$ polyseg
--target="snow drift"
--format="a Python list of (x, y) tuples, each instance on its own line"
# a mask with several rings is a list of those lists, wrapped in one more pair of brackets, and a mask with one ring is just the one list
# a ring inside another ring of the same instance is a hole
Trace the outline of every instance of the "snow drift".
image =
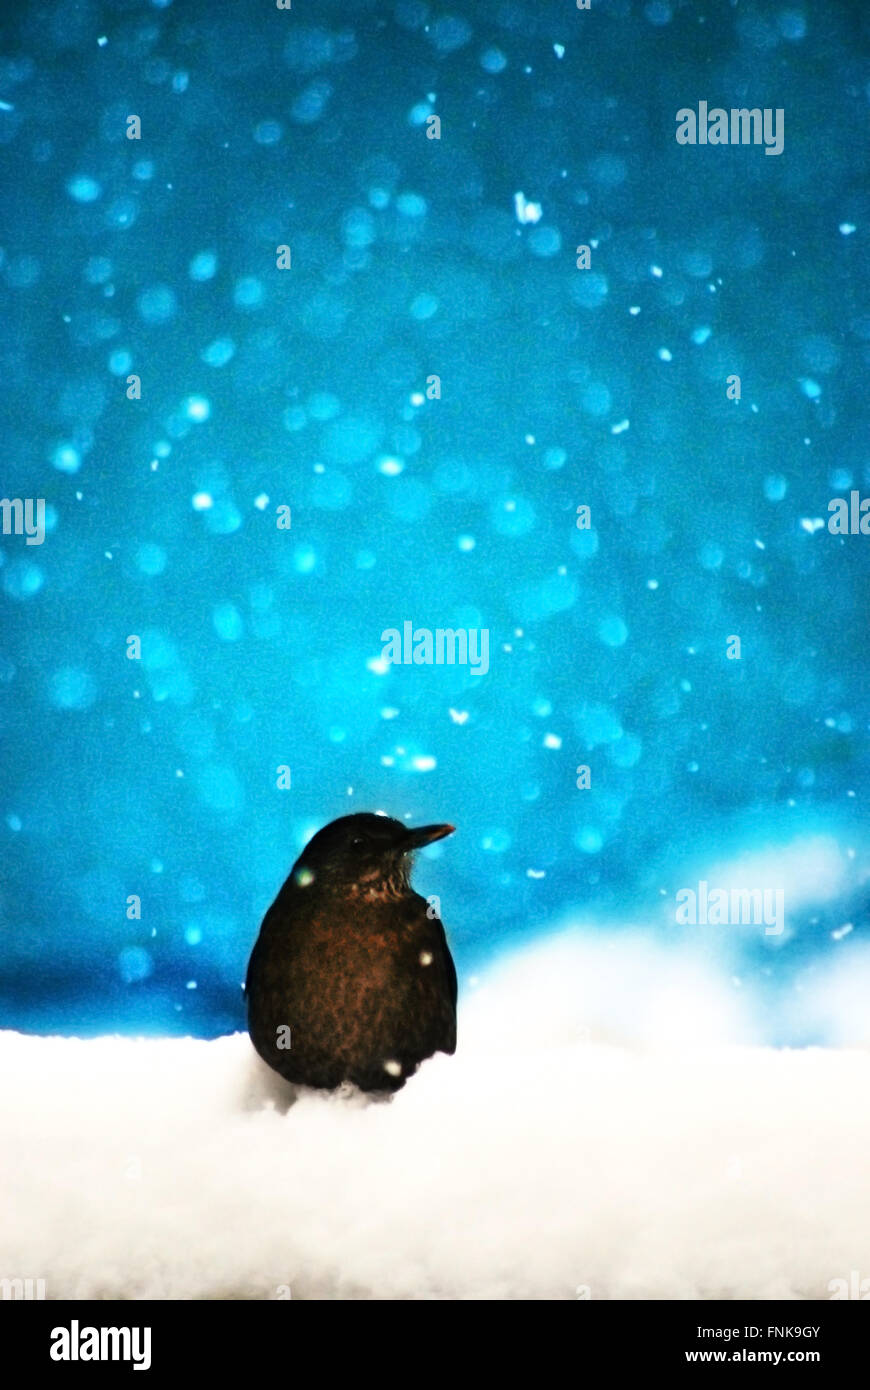
[[(390, 1102), (300, 1091), (297, 1098), (259, 1062), (244, 1034), (212, 1041), (108, 1038), (87, 1041), (1, 1033), (0, 1278), (45, 1278), (47, 1298), (372, 1298), (381, 1299), (830, 1298), (830, 1281), (870, 1274), (869, 1053), (860, 1047), (788, 1051), (745, 1043), (765, 1022), (694, 954), (652, 947), (640, 937), (603, 940), (572, 929), (513, 956), (468, 991), (460, 1015), (460, 1047), (456, 1058), (436, 1057)], [(819, 1018), (844, 996), (832, 975), (804, 1005)]]

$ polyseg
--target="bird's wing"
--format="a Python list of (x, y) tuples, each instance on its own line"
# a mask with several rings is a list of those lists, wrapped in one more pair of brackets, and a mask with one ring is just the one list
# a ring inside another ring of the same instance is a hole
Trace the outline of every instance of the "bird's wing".
[(454, 1008), (456, 1007), (458, 991), (457, 976), (454, 962), (447, 942), (445, 930), (442, 922), (438, 918), (437, 923), (437, 935), (439, 946), (442, 952), (450, 990), (451, 1001)]
[(280, 893), (267, 910), (262, 920), (259, 933), (249, 956), (243, 993), (247, 996), (250, 992), (252, 987), (252, 978), (260, 957), (262, 956), (264, 948), (264, 937), (267, 936), (269, 927), (274, 924), (278, 913), (278, 902), (281, 897)]
[(457, 976), (454, 962), (447, 942), (445, 930), (443, 924), (439, 918), (435, 918), (432, 923), (434, 930), (433, 934), (442, 958), (446, 974), (451, 1005), (452, 1021), (449, 1031), (449, 1035), (440, 1045), (439, 1049), (449, 1055), (455, 1053), (456, 1043), (456, 1026)]
[(256, 966), (258, 957), (262, 949), (263, 930), (265, 926), (272, 908), (270, 908), (263, 920), (260, 931), (252, 949), (249, 958), (247, 967), (245, 983), (242, 990), (247, 997), (252, 987), (252, 979)]

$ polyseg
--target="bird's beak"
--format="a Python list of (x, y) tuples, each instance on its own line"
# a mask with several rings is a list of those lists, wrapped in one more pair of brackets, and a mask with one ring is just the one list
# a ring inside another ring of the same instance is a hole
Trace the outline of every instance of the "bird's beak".
[(452, 824), (435, 824), (417, 828), (410, 828), (407, 832), (403, 846), (406, 852), (422, 847), (447, 836), (454, 832), (455, 828)]

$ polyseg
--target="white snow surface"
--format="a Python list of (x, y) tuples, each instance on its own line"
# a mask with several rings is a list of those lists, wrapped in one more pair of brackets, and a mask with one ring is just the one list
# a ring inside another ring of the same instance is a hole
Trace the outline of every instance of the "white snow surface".
[(461, 1006), (458, 1054), (433, 1058), (392, 1101), (303, 1091), (288, 1105), (289, 1089), (259, 1061), (244, 1033), (212, 1041), (105, 1037), (91, 1040), (0, 1034), (0, 1278), (45, 1278), (47, 1298), (591, 1299), (830, 1298), (831, 1280), (870, 1276), (870, 958), (852, 954), (847, 972), (835, 961), (800, 993), (800, 1009), (840, 1045), (787, 1051), (766, 1044), (771, 1019), (698, 949), (655, 947), (641, 933), (604, 937), (573, 927), (515, 953), (467, 988)]

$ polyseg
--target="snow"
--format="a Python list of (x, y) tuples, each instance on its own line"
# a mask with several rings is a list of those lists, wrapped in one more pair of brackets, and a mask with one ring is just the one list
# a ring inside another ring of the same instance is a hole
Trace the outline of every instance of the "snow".
[(870, 1120), (864, 1099), (870, 1089), (870, 1030), (864, 1018), (870, 962), (854, 956), (846, 979), (832, 967), (801, 995), (802, 1017), (838, 1021), (844, 1047), (782, 1050), (757, 1043), (773, 1026), (758, 1002), (729, 984), (697, 947), (656, 947), (636, 932), (602, 938), (575, 925), (503, 960), (462, 998), (458, 1055), (432, 1059), (392, 1102), (304, 1092), (288, 1107), (284, 1085), (259, 1063), (245, 1034), (211, 1040), (106, 1037), (88, 1040), (0, 1033), (1, 1190), (0, 1277), (45, 1278), (48, 1298), (366, 1298), (385, 1299), (830, 1298), (829, 1281), (870, 1269)]

